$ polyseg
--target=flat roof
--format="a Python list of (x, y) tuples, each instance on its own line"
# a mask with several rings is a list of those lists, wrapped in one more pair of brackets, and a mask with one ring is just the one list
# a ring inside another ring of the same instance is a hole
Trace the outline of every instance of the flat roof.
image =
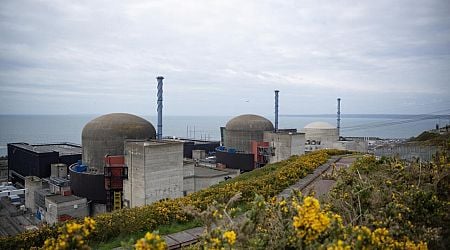
[(48, 196), (45, 198), (52, 202), (57, 204), (67, 202), (79, 200), (86, 199), (77, 196), (71, 195), (67, 196), (59, 195), (50, 195), (52, 196)]
[(195, 166), (194, 169), (194, 173), (195, 177), (212, 177), (228, 175), (231, 174), (228, 172), (223, 170), (215, 169), (207, 167), (199, 166)]
[(65, 143), (43, 144), (39, 144), (17, 143), (10, 143), (7, 145), (12, 145), (18, 148), (24, 149), (35, 153), (45, 153), (58, 152), (60, 156), (67, 155), (73, 155), (82, 154), (82, 150), (81, 146), (73, 143), (63, 142)]
[(178, 140), (184, 142), (194, 142), (196, 144), (207, 144), (216, 143), (220, 143), (220, 140), (208, 140), (194, 139), (179, 137), (168, 137), (164, 139)]
[(143, 144), (143, 146), (155, 146), (159, 145), (176, 144), (180, 144), (184, 143), (178, 140), (166, 139), (161, 140), (163, 141), (153, 140), (148, 140), (142, 139), (140, 140), (128, 139), (124, 141), (126, 142), (124, 143), (130, 143), (139, 144), (139, 145)]

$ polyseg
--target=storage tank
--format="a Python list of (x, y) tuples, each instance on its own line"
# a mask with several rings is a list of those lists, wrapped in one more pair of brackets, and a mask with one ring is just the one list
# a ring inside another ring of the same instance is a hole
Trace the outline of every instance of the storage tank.
[(248, 153), (252, 152), (251, 145), (251, 141), (256, 141), (260, 142), (263, 141), (264, 131), (273, 131), (274, 127), (271, 121), (261, 116), (250, 114), (244, 114), (236, 117), (230, 120), (226, 125), (224, 132), (224, 146), (230, 148), (234, 148), (240, 151), (246, 152)]
[(338, 129), (334, 126), (326, 122), (312, 122), (304, 127), (303, 131), (305, 134), (305, 139), (311, 141), (315, 141), (315, 144), (316, 143), (320, 142), (321, 148), (332, 148), (334, 142), (338, 141), (339, 137), (338, 133)]
[(103, 173), (104, 161), (105, 155), (124, 155), (124, 141), (127, 139), (156, 139), (156, 132), (154, 126), (146, 120), (140, 117), (131, 114), (123, 113), (113, 113), (98, 117), (86, 124), (82, 132), (82, 163), (88, 166), (90, 171), (99, 173)]

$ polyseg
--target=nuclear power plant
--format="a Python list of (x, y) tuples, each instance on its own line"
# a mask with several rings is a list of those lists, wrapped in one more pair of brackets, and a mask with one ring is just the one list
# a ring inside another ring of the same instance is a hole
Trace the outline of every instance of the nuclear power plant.
[[(23, 192), (25, 196), (25, 207), (36, 214), (36, 218), (49, 223), (103, 213), (126, 207), (136, 207), (150, 204), (162, 199), (181, 197), (234, 177), (241, 173), (262, 167), (267, 164), (284, 160), (294, 155), (300, 155), (316, 150), (328, 148), (348, 149), (358, 151), (368, 150), (362, 141), (347, 140), (340, 136), (340, 98), (338, 98), (337, 127), (325, 122), (318, 121), (309, 124), (299, 131), (295, 128), (279, 128), (279, 90), (275, 90), (274, 124), (267, 118), (254, 114), (242, 114), (231, 119), (220, 129), (221, 141), (194, 140), (163, 136), (163, 76), (157, 76), (157, 128), (147, 120), (132, 114), (122, 113), (113, 113), (100, 116), (88, 122), (81, 131), (81, 147), (71, 144), (31, 145), (20, 143), (8, 144), (10, 177), (25, 188), (14, 192)], [(206, 159), (208, 153), (214, 155)]]

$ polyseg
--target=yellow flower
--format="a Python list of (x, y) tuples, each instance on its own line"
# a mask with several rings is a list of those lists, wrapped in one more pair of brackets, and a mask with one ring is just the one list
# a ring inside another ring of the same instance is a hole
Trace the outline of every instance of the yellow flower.
[(293, 225), (297, 232), (297, 236), (303, 238), (306, 236), (306, 241), (311, 241), (315, 239), (323, 232), (327, 229), (330, 223), (330, 217), (325, 213), (320, 210), (320, 205), (318, 200), (312, 197), (305, 197), (304, 201), (302, 206), (297, 205), (297, 215), (293, 219)]
[(226, 231), (225, 233), (224, 231), (223, 238), (231, 245), (233, 245), (235, 243), (236, 239), (236, 233), (233, 231)]

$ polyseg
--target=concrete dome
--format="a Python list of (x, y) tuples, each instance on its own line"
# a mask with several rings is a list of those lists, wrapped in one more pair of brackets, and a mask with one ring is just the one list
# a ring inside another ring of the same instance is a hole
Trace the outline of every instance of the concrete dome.
[(303, 128), (308, 129), (336, 129), (336, 127), (326, 122), (322, 122), (318, 121), (319, 122), (313, 122), (308, 124)]
[(264, 131), (273, 131), (274, 129), (272, 122), (265, 118), (257, 115), (245, 114), (236, 117), (230, 120), (226, 125), (224, 133), (224, 145), (229, 148), (233, 148), (239, 151), (248, 152), (252, 152), (251, 142), (254, 141), (260, 142), (264, 140), (263, 139)]
[(246, 115), (242, 115), (235, 117), (229, 121), (226, 125), (226, 130), (230, 131), (234, 130), (235, 131), (273, 131), (274, 127), (271, 121), (261, 116), (249, 114), (244, 114)]
[(156, 132), (154, 126), (146, 120), (140, 117), (131, 114), (123, 113), (112, 113), (95, 118), (85, 125), (82, 132), (82, 147), (83, 151), (82, 158), (83, 164), (88, 165), (91, 169), (95, 168), (99, 172), (103, 172), (104, 158), (105, 155), (123, 155), (124, 147), (124, 140), (129, 139), (154, 139), (156, 136)]

